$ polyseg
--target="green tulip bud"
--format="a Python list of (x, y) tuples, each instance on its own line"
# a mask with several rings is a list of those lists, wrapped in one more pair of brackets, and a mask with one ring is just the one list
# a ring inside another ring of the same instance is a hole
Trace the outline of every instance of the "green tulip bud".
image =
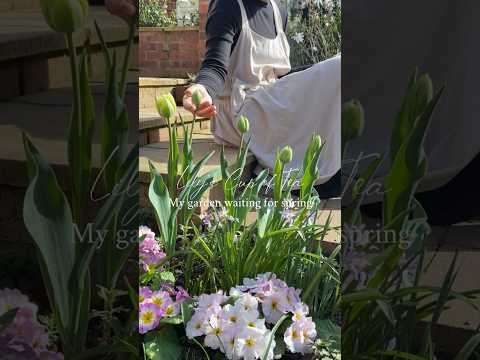
[(88, 10), (88, 0), (41, 0), (40, 3), (43, 15), (49, 27), (58, 32), (65, 33), (72, 33), (82, 27), (87, 16)]
[(292, 161), (293, 155), (293, 151), (291, 147), (287, 145), (280, 151), (279, 157), (280, 161), (284, 164), (286, 164)]
[(433, 85), (431, 80), (428, 74), (423, 74), (425, 75), (420, 76), (416, 84), (416, 107), (417, 115), (420, 115), (424, 110), (427, 104), (432, 100), (433, 96)]
[(237, 129), (243, 134), (249, 131), (249, 122), (248, 118), (244, 116), (240, 116), (238, 119), (237, 124)]
[(203, 97), (200, 91), (199, 90), (195, 90), (192, 95), (192, 101), (193, 103), (196, 107), (198, 110), (199, 105), (202, 103)]
[(159, 114), (161, 116), (167, 119), (169, 119), (174, 116), (177, 110), (176, 104), (175, 100), (171, 94), (165, 94), (156, 99), (156, 107)]
[(314, 153), (320, 150), (322, 143), (321, 137), (318, 135), (313, 136), (313, 137), (311, 141), (312, 147), (312, 149)]
[(345, 143), (358, 137), (363, 133), (364, 123), (364, 111), (362, 106), (358, 100), (352, 100), (343, 104), (342, 108), (341, 123), (342, 121), (341, 128), (342, 142), (346, 142)]

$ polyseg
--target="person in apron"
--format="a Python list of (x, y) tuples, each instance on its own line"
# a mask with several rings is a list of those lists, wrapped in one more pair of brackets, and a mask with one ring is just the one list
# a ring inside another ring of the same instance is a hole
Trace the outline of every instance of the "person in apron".
[[(365, 130), (362, 136), (349, 145), (346, 158), (357, 159), (361, 153), (363, 158), (371, 154), (387, 153), (396, 114), (400, 107), (412, 71), (418, 66), (420, 73), (429, 73), (436, 88), (447, 85), (431, 121), (424, 146), (428, 162), (428, 172), (420, 185), (417, 197), (428, 213), (432, 224), (449, 224), (480, 216), (480, 194), (477, 178), (480, 167), (479, 111), (480, 88), (478, 84), (480, 77), (479, 67), (480, 51), (478, 36), (480, 29), (480, 2), (475, 0), (455, 1), (439, 0), (388, 2), (382, 0), (346, 1), (342, 7), (343, 27), (342, 51), (344, 56), (342, 71), (343, 80), (342, 91), (344, 99), (358, 98), (365, 108)], [(366, 198), (378, 217), (381, 212), (380, 197), (375, 194)], [(385, 160), (374, 181), (382, 184), (390, 166), (389, 161)], [(350, 176), (348, 168), (341, 174), (345, 179)], [(369, 161), (363, 161), (359, 164), (365, 166)]]
[[(274, 167), (277, 150), (287, 145), (292, 146), (294, 157), (287, 170), (302, 169), (304, 154), (313, 134), (319, 134), (325, 144), (318, 166), (320, 177), (318, 184), (326, 183), (339, 172), (341, 164), (340, 148), (341, 144), (340, 118), (341, 108), (341, 56), (336, 56), (302, 71), (290, 73), (291, 67), (289, 59), (290, 50), (285, 30), (286, 18), (282, 18), (282, 13), (276, 0), (231, 0), (234, 4), (238, 3), (239, 28), (231, 31), (235, 42), (233, 50), (229, 49), (225, 63), (225, 75), (221, 82), (222, 88), (217, 94), (203, 73), (211, 71), (219, 62), (210, 59), (226, 45), (215, 46), (211, 44), (218, 37), (223, 38), (229, 32), (221, 29), (215, 35), (211, 29), (219, 22), (229, 25), (236, 19), (228, 19), (228, 14), (223, 14), (217, 8), (221, 6), (231, 6), (228, 1), (217, 0), (210, 3), (209, 16), (207, 24), (207, 46), (206, 59), (196, 80), (196, 84), (186, 90), (184, 98), (184, 107), (200, 116), (213, 117), (212, 126), (213, 135), (218, 143), (226, 145), (239, 146), (241, 135), (236, 127), (237, 118), (241, 115), (246, 116), (250, 122), (250, 149), (261, 167), (270, 169)], [(273, 36), (265, 36), (251, 24), (259, 13), (270, 10), (271, 18), (267, 25), (273, 28)], [(197, 89), (203, 94), (203, 100), (198, 109), (192, 103), (191, 94)]]

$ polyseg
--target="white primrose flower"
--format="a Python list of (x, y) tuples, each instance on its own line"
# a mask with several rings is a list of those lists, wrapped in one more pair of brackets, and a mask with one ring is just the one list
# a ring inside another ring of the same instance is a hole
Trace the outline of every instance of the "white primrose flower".
[(307, 316), (309, 311), (308, 306), (305, 304), (300, 303), (296, 305), (293, 311), (293, 313), (292, 320), (295, 322), (300, 321), (306, 319)]
[(232, 297), (239, 297), (244, 294), (238, 287), (232, 287), (229, 292), (229, 296)]
[(277, 292), (272, 295), (265, 298), (262, 303), (262, 308), (265, 318), (268, 323), (273, 324), (277, 322), (287, 311), (287, 307), (288, 307), (285, 294), (284, 292)]
[(301, 300), (300, 295), (301, 290), (293, 288), (288, 288), (285, 293), (286, 301), (288, 305), (288, 311), (292, 311), (293, 312), (297, 306), (297, 305), (301, 304)]
[(236, 338), (235, 334), (237, 333), (231, 328), (227, 329), (225, 329), (220, 336), (221, 341), (222, 345), (221, 351), (225, 354), (226, 358), (230, 360), (234, 359), (238, 359), (238, 355), (235, 352)]
[(257, 329), (260, 331), (264, 333), (266, 333), (268, 329), (267, 328), (265, 324), (265, 319), (258, 319), (252, 320), (242, 319), (240, 323), (243, 328), (248, 328)]
[(196, 311), (189, 322), (187, 323), (186, 330), (186, 334), (189, 339), (194, 339), (192, 338), (197, 337), (205, 335), (207, 323), (207, 317), (204, 313), (200, 311)]
[[(237, 355), (245, 360), (254, 360), (260, 358), (265, 350), (268, 343), (267, 338), (269, 337), (264, 332), (258, 329), (254, 328), (246, 328), (239, 336), (237, 340), (236, 349)], [(275, 346), (274, 341), (272, 341), (271, 348), (271, 358), (269, 353), (268, 359), (273, 359), (273, 349)]]
[(217, 307), (223, 304), (227, 299), (227, 298), (223, 293), (223, 291), (220, 291), (214, 294), (204, 294), (199, 296), (198, 299), (198, 308), (204, 310), (208, 310), (214, 307)]
[(304, 354), (310, 352), (314, 343), (317, 334), (316, 332), (315, 325), (311, 319), (312, 318), (306, 318), (299, 321), (293, 322), (291, 326), (287, 329), (284, 335), (284, 341), (291, 353), (299, 353)]
[(219, 317), (215, 315), (211, 315), (207, 324), (206, 329), (206, 335), (204, 341), (205, 346), (215, 350), (223, 348), (223, 345), (221, 341), (221, 336), (225, 329), (225, 325)]
[(223, 311), (220, 315), (221, 319), (227, 324), (231, 326), (237, 326), (243, 315), (237, 308), (229, 304), (228, 304), (223, 307)]
[(240, 298), (235, 301), (235, 307), (237, 311), (242, 313), (242, 316), (246, 317), (250, 319), (254, 319), (258, 318), (259, 314), (258, 313), (258, 299), (250, 294), (246, 293), (240, 297)]

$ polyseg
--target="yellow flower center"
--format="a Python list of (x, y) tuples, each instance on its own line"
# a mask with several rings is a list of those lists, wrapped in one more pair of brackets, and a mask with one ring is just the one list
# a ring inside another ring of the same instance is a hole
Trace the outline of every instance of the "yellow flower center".
[(141, 318), (143, 323), (148, 324), (152, 323), (154, 318), (153, 312), (147, 312), (143, 313)]
[(220, 328), (215, 328), (213, 332), (215, 336), (219, 336), (221, 333), (221, 332)]
[(174, 311), (173, 306), (171, 306), (171, 305), (167, 307), (165, 312), (167, 316), (169, 316), (173, 315)]
[(292, 333), (292, 338), (294, 339), (298, 339), (299, 337), (299, 335), (296, 330), (293, 330)]
[(161, 306), (163, 305), (164, 301), (162, 298), (153, 298), (152, 303), (156, 305)]
[(255, 344), (254, 340), (250, 338), (245, 341), (246, 346), (251, 347), (253, 347)]
[(278, 306), (278, 302), (276, 300), (272, 300), (272, 304), (271, 306), (273, 310), (277, 310)]

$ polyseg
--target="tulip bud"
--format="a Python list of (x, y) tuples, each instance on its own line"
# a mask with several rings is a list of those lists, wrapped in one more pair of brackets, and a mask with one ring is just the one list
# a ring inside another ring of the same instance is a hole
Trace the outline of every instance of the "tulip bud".
[(82, 27), (87, 16), (88, 10), (88, 0), (41, 0), (40, 3), (43, 15), (49, 27), (58, 32), (65, 33), (72, 33)]
[(416, 107), (417, 115), (420, 115), (424, 110), (427, 104), (432, 100), (433, 96), (433, 85), (431, 80), (428, 74), (424, 74), (417, 80), (416, 89)]
[(311, 141), (312, 147), (312, 149), (314, 153), (320, 150), (322, 144), (321, 137), (319, 135), (315, 135), (312, 139)]
[(342, 109), (341, 123), (342, 142), (346, 142), (345, 143), (358, 137), (362, 134), (364, 126), (364, 111), (362, 106), (358, 100), (352, 100), (343, 104)]
[(165, 118), (169, 119), (176, 114), (177, 109), (175, 100), (171, 94), (165, 94), (156, 99), (156, 107), (159, 114), (160, 115)]
[(284, 164), (286, 164), (292, 161), (293, 155), (293, 151), (291, 147), (287, 145), (280, 151), (279, 157), (280, 161)]
[(203, 97), (200, 91), (199, 90), (195, 90), (192, 95), (192, 101), (196, 108), (198, 109), (199, 105), (202, 103)]
[(240, 116), (237, 122), (237, 129), (239, 130), (241, 134), (243, 134), (249, 131), (249, 122), (248, 118), (244, 116)]

